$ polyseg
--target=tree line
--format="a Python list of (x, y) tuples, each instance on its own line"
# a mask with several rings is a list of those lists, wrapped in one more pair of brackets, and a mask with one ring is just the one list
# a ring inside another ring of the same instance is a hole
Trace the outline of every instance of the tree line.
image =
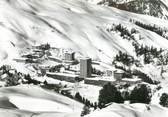
[(101, 89), (99, 93), (98, 106), (99, 108), (103, 108), (107, 106), (109, 104), (114, 102), (117, 103), (123, 103), (125, 101), (130, 101), (130, 103), (144, 103), (149, 104), (151, 100), (151, 89), (147, 86), (144, 84), (140, 84), (134, 88), (131, 92), (126, 91), (122, 92), (114, 85), (110, 83), (109, 83), (105, 85), (104, 85), (102, 89)]

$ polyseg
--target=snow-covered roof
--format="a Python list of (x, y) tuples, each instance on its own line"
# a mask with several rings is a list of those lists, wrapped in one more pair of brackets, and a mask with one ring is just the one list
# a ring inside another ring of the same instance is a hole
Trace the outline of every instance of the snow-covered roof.
[(89, 57), (84, 57), (80, 58), (80, 60), (88, 60), (92, 58)]
[(100, 81), (98, 80), (107, 81), (115, 81), (117, 80), (113, 78), (115, 77), (106, 77), (108, 76), (98, 77), (99, 76), (95, 77), (87, 78), (85, 79)]
[(127, 81), (132, 82), (143, 81), (141, 79), (137, 78), (123, 78), (122, 81)]
[(122, 73), (120, 74), (124, 73), (124, 71), (119, 69), (118, 69), (113, 72), (115, 73)]
[(47, 72), (47, 74), (56, 75), (64, 76), (69, 77), (79, 77), (79, 75), (71, 74), (58, 72)]

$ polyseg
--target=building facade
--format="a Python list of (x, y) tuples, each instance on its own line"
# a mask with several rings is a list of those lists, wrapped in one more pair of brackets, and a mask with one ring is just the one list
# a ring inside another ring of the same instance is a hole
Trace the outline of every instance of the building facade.
[(61, 81), (65, 81), (73, 83), (82, 81), (84, 79), (78, 77), (80, 76), (77, 75), (65, 73), (57, 73), (47, 72), (46, 76), (47, 74), (47, 76)]
[(121, 81), (123, 78), (124, 71), (120, 70), (116, 70), (115, 72), (114, 70), (114, 77), (116, 80)]
[(91, 58), (83, 58), (81, 59), (80, 60), (80, 77), (83, 78), (91, 77), (91, 76), (92, 72), (91, 74), (92, 68), (91, 66), (92, 62)]
[(75, 52), (65, 52), (65, 60), (68, 61), (74, 61), (75, 59)]

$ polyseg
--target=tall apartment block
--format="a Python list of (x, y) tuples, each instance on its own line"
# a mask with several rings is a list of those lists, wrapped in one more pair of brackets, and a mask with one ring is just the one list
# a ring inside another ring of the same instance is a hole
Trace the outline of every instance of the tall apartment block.
[(91, 73), (92, 75), (91, 71), (92, 67), (91, 66), (92, 62), (91, 58), (84, 58), (80, 59), (80, 78), (84, 78), (91, 77)]

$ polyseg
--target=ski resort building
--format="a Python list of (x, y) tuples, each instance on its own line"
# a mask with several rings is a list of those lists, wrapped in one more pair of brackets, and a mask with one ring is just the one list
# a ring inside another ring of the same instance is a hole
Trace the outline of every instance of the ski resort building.
[(65, 60), (68, 61), (74, 61), (75, 59), (75, 52), (65, 52)]
[(109, 76), (113, 76), (113, 71), (109, 69), (108, 68), (105, 72), (106, 76), (111, 77)]
[(119, 81), (121, 81), (123, 77), (124, 71), (122, 70), (116, 69), (118, 70), (115, 70), (113, 74), (115, 79)]
[(91, 77), (91, 73), (92, 75), (91, 71), (92, 67), (91, 66), (92, 62), (91, 58), (84, 58), (80, 59), (80, 78), (84, 78)]
[(99, 86), (103, 86), (108, 83), (114, 84), (116, 81), (113, 77), (96, 77), (94, 78), (85, 78), (84, 81), (85, 84), (95, 85)]
[(62, 73), (58, 72), (60, 73), (47, 72), (47, 76), (58, 80), (63, 81), (72, 82), (73, 83), (78, 82), (84, 80), (81, 78), (79, 78), (79, 75), (64, 73)]

